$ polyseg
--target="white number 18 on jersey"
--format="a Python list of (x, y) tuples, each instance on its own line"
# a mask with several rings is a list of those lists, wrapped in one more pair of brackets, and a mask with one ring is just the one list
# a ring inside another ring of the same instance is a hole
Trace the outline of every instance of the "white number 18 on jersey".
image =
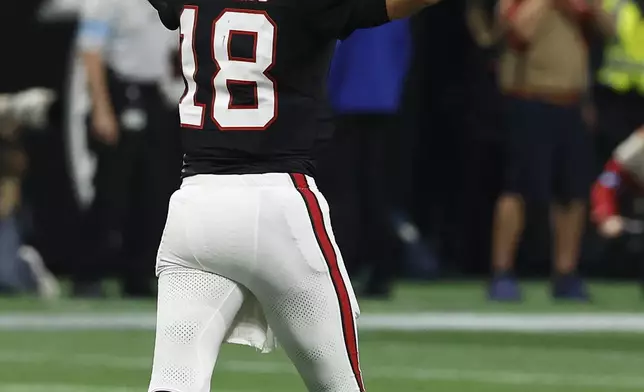
[[(213, 122), (223, 131), (246, 130), (265, 130), (277, 117), (277, 96), (275, 83), (267, 73), (274, 64), (277, 29), (275, 24), (266, 13), (260, 11), (240, 10), (225, 10), (212, 22), (212, 33), (210, 38), (212, 59), (218, 69), (211, 79), (212, 97), (210, 115)], [(181, 123), (183, 127), (202, 129), (208, 105), (195, 101), (198, 88), (195, 78), (199, 68), (195, 48), (198, 14), (198, 7), (186, 5), (181, 16), (181, 58), (183, 75), (187, 85), (186, 90), (179, 104)], [(231, 55), (231, 41), (234, 34), (251, 35), (255, 44), (252, 58), (237, 58)], [(254, 90), (255, 96), (254, 103), (249, 105), (235, 105), (230, 90), (231, 85), (250, 85)]]

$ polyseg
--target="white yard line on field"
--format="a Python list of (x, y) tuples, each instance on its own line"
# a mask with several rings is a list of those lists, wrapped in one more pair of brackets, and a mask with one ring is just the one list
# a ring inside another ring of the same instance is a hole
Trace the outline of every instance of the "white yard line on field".
[(134, 388), (128, 388), (113, 386), (95, 386), (85, 385), (63, 384), (39, 384), (35, 383), (13, 384), (4, 384), (0, 383), (0, 392), (127, 392), (134, 391)]
[[(140, 392), (142, 388), (130, 387), (108, 386), (96, 386), (69, 384), (55, 384), (33, 383), (16, 383), (6, 384), (0, 383), (0, 392)], [(234, 390), (236, 391), (216, 389), (216, 392), (254, 392), (256, 391), (240, 390)]]
[[(569, 386), (581, 387), (644, 390), (644, 377), (620, 376), (612, 376), (592, 374), (559, 374), (555, 373), (487, 370), (478, 370), (447, 368), (424, 368), (385, 366), (370, 367), (366, 377), (373, 379), (384, 379), (427, 381), (472, 382), (489, 384), (518, 385)], [(262, 373), (273, 374), (294, 372), (292, 366), (259, 362), (233, 361), (222, 362), (222, 370), (243, 373)]]
[[(560, 373), (465, 369), (447, 368), (432, 368), (385, 366), (373, 366), (368, 369), (367, 378), (374, 380), (382, 379), (399, 380), (457, 382), (466, 382), (499, 385), (577, 387), (594, 388), (601, 390), (644, 390), (644, 377), (591, 374)], [(64, 362), (73, 366), (124, 369), (132, 369), (147, 371), (151, 368), (150, 358), (134, 357), (127, 358), (105, 355), (75, 355), (62, 358), (56, 353), (23, 353), (0, 351), (0, 363), (8, 364), (12, 363), (47, 364)], [(295, 375), (293, 367), (286, 363), (280, 363), (260, 361), (228, 361), (223, 359), (217, 366), (218, 371), (244, 374)], [(0, 383), (0, 392), (63, 392), (63, 389), (50, 388), (38, 389), (32, 384), (16, 384), (6, 385)], [(111, 389), (93, 387), (82, 392), (130, 392), (126, 389), (115, 387)], [(70, 390), (65, 388), (64, 392), (81, 392), (80, 388), (72, 385)]]
[[(430, 331), (434, 330), (457, 331), (526, 332), (552, 333), (571, 332), (625, 332), (640, 333), (644, 332), (644, 315), (632, 313), (576, 314), (523, 314), (519, 313), (505, 314), (463, 313), (412, 313), (410, 314), (364, 314), (359, 321), (360, 329), (366, 331)], [(0, 330), (22, 331), (31, 330), (46, 331), (63, 330), (154, 330), (155, 317), (153, 313), (136, 314), (132, 313), (80, 313), (58, 314), (36, 313), (12, 313), (0, 315)]]

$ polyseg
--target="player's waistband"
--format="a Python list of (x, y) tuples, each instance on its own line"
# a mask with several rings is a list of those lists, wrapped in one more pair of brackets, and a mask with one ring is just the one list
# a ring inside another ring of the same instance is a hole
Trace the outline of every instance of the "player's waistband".
[(181, 189), (188, 186), (211, 186), (220, 188), (225, 187), (277, 187), (306, 188), (317, 189), (315, 181), (312, 177), (297, 173), (266, 173), (262, 174), (203, 174), (195, 175), (182, 179)]

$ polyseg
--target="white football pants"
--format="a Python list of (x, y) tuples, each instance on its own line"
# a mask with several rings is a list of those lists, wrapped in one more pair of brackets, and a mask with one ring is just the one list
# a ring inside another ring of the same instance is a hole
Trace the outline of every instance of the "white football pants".
[(356, 324), (359, 308), (331, 230), (328, 206), (312, 179), (298, 174), (262, 174), (258, 175), (201, 175), (187, 178), (171, 198), (166, 226), (158, 253), (157, 268), (159, 287), (156, 340), (152, 375), (149, 392), (209, 392), (212, 373), (222, 341), (245, 344), (266, 352), (274, 346), (273, 332), (296, 367), (309, 391), (330, 392), (364, 392), (359, 362)]

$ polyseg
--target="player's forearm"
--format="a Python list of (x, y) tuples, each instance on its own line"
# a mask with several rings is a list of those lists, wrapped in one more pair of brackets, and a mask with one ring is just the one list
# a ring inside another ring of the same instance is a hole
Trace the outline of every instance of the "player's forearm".
[(107, 80), (107, 74), (102, 55), (97, 52), (92, 52), (88, 51), (83, 53), (82, 55), (85, 66), (92, 103), (94, 110), (101, 110), (103, 111), (112, 110), (111, 98), (109, 92)]
[(405, 18), (414, 14), (427, 6), (434, 5), (442, 0), (387, 0), (386, 5), (387, 9), (387, 13), (390, 20)]

